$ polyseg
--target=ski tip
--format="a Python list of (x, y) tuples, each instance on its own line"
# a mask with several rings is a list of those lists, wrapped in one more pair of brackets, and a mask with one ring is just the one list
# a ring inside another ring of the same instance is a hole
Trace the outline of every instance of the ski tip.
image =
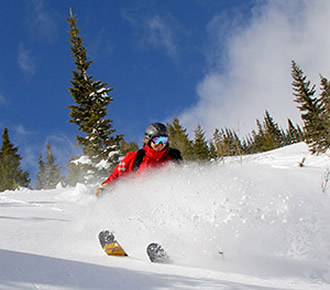
[(108, 230), (102, 230), (98, 235), (99, 241), (101, 246), (107, 255), (112, 256), (128, 256), (128, 255), (125, 251), (120, 245), (116, 239), (114, 233)]
[(158, 243), (152, 242), (147, 246), (146, 250), (149, 260), (154, 263), (169, 263), (170, 261), (170, 259), (163, 247)]

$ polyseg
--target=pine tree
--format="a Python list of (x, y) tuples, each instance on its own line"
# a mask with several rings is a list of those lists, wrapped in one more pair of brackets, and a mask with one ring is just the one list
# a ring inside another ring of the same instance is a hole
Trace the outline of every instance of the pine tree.
[(318, 132), (319, 136), (319, 137), (316, 150), (319, 152), (326, 152), (327, 148), (328, 150), (330, 146), (330, 83), (328, 79), (322, 76), (321, 77), (321, 89), (320, 100), (322, 108), (320, 115), (320, 117), (322, 124), (320, 131)]
[(30, 182), (29, 175), (28, 171), (24, 171), (20, 168), (21, 162), (22, 157), (17, 153), (18, 149), (11, 143), (9, 138), (8, 129), (4, 128), (2, 137), (3, 141), (2, 142), (2, 146), (0, 150), (0, 191), (9, 190), (14, 190), (21, 186), (24, 187), (28, 187)]
[(201, 124), (198, 124), (196, 129), (194, 132), (194, 139), (193, 146), (194, 160), (199, 161), (208, 161), (210, 158), (210, 153), (207, 142), (206, 143), (205, 137), (205, 133), (200, 125)]
[(274, 149), (280, 147), (283, 140), (281, 131), (277, 123), (275, 123), (272, 117), (266, 109), (263, 125), (264, 129), (264, 137), (263, 150), (266, 151)]
[(108, 173), (109, 169), (105, 170), (99, 167), (100, 162), (106, 161), (110, 169), (114, 167), (118, 161), (119, 153), (119, 144), (122, 136), (110, 137), (115, 131), (112, 125), (112, 120), (106, 118), (107, 112), (107, 106), (114, 100), (107, 94), (114, 89), (108, 87), (107, 83), (99, 81), (94, 81), (92, 76), (88, 75), (87, 71), (92, 63), (92, 61), (87, 59), (87, 51), (83, 44), (83, 37), (80, 36), (80, 31), (77, 27), (77, 19), (72, 14), (70, 10), (70, 16), (67, 20), (70, 26), (69, 30), (72, 55), (75, 60), (74, 63), (77, 69), (72, 71), (73, 78), (71, 82), (72, 86), (69, 90), (76, 104), (67, 107), (71, 110), (70, 115), (71, 119), (69, 122), (77, 125), (81, 135), (76, 135), (77, 145), (82, 146), (84, 155), (88, 156), (91, 162), (90, 164), (83, 164), (78, 165), (82, 171), (88, 172), (94, 177), (105, 177)]
[(211, 160), (215, 160), (218, 159), (218, 156), (216, 147), (214, 143), (215, 142), (210, 141), (212, 142), (209, 142), (209, 146), (210, 156), (209, 156)]
[(47, 178), (45, 162), (43, 161), (43, 157), (41, 152), (39, 150), (39, 162), (38, 160), (39, 168), (39, 172), (37, 173), (36, 182), (36, 189), (40, 190), (41, 189), (45, 189), (47, 184)]
[(63, 178), (61, 175), (61, 171), (60, 167), (56, 164), (54, 155), (53, 154), (49, 141), (47, 141), (46, 148), (46, 161), (43, 160), (43, 157), (41, 152), (39, 152), (39, 171), (37, 175), (36, 184), (36, 189), (52, 189), (56, 188), (57, 184), (61, 183), (63, 182)]
[(259, 119), (256, 119), (257, 128), (257, 132), (256, 130), (252, 130), (251, 134), (250, 134), (248, 139), (246, 143), (247, 143), (249, 147), (245, 149), (245, 152), (251, 154), (262, 152), (264, 151), (265, 138), (265, 134), (264, 129)]
[(61, 171), (59, 166), (55, 163), (55, 158), (52, 152), (52, 150), (49, 141), (47, 141), (47, 153), (45, 165), (46, 171), (47, 180), (46, 187), (47, 189), (51, 189), (56, 188), (56, 185), (60, 183), (63, 179), (61, 175)]
[(239, 138), (236, 132), (230, 129), (226, 128), (225, 131), (225, 135), (226, 141), (228, 145), (229, 152), (229, 156), (233, 156), (242, 155), (243, 151), (243, 150), (240, 139)]
[(120, 143), (120, 149), (121, 155), (126, 155), (126, 153), (131, 152), (133, 152), (139, 149), (139, 147), (137, 143), (133, 142), (128, 142), (130, 143), (126, 142), (123, 138), (122, 141)]
[(230, 129), (226, 128), (220, 130), (216, 129), (213, 135), (213, 137), (217, 151), (219, 157), (222, 158), (226, 156), (233, 156), (242, 155), (243, 153), (243, 147), (241, 142), (236, 132)]
[(252, 143), (252, 138), (250, 132), (242, 141), (241, 143), (242, 147), (243, 154), (251, 154), (250, 147)]
[(288, 128), (286, 133), (287, 143), (286, 143), (287, 145), (297, 143), (302, 141), (303, 139), (301, 138), (303, 138), (300, 127), (297, 124), (297, 129), (296, 127), (291, 120), (292, 119), (288, 119)]
[(305, 140), (308, 144), (311, 152), (314, 153), (325, 152), (329, 147), (329, 112), (326, 112), (326, 105), (329, 94), (328, 81), (323, 78), (321, 81), (322, 89), (321, 99), (315, 96), (316, 88), (315, 90), (316, 85), (311, 85), (311, 83), (304, 74), (303, 70), (292, 60), (292, 74), (293, 80), (292, 84), (296, 103), (298, 103), (298, 109), (302, 112), (301, 117), (304, 123)]
[(167, 125), (169, 132), (169, 138), (171, 147), (175, 148), (179, 150), (180, 150), (184, 160), (189, 161), (189, 160), (193, 160), (193, 153), (192, 142), (189, 140), (188, 135), (186, 132), (186, 129), (181, 126), (179, 122), (178, 118), (174, 118), (172, 124), (167, 124)]
[(68, 164), (68, 172), (66, 178), (66, 184), (71, 185), (69, 186), (74, 186), (78, 183), (84, 183), (85, 181), (85, 173), (82, 169), (78, 162), (79, 158), (79, 156), (74, 154)]
[(223, 160), (224, 156), (225, 156), (223, 151), (223, 131), (219, 132), (221, 131), (219, 129), (215, 129), (213, 136), (214, 145), (216, 150), (217, 157)]

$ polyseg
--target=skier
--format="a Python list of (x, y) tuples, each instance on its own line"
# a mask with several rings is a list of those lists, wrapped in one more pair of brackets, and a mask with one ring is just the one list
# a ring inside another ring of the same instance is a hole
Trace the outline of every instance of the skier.
[(108, 188), (117, 179), (122, 176), (126, 176), (130, 173), (134, 173), (138, 175), (150, 168), (157, 168), (162, 167), (169, 162), (172, 161), (176, 163), (181, 163), (182, 159), (181, 152), (178, 150), (170, 147), (168, 141), (168, 136), (169, 136), (167, 128), (163, 123), (151, 123), (145, 131), (144, 144), (142, 148), (134, 152), (128, 152), (119, 164), (115, 168), (109, 176), (96, 191), (96, 196)]

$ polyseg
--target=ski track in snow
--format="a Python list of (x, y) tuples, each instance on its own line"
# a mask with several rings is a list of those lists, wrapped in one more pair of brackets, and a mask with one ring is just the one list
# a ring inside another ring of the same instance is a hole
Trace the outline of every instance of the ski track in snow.
[[(227, 289), (254, 289), (259, 290), (282, 289), (330, 289), (330, 227), (329, 223), (330, 193), (321, 191), (322, 177), (329, 166), (329, 156), (310, 156), (306, 144), (300, 143), (266, 153), (247, 156), (226, 158), (224, 162), (215, 162), (207, 167), (189, 163), (181, 168), (170, 167), (154, 173), (146, 178), (122, 180), (114, 190), (97, 199), (93, 194), (95, 186), (78, 185), (74, 188), (36, 191), (25, 189), (0, 193), (0, 289)], [(129, 258), (108, 257), (102, 252), (97, 240), (97, 233), (103, 229), (113, 229), (122, 246), (130, 254)], [(168, 265), (152, 264), (146, 259), (145, 248), (152, 241), (160, 242), (171, 256), (173, 263)], [(305, 168), (297, 166), (304, 159)], [(224, 256), (219, 255), (217, 251), (224, 251)]]

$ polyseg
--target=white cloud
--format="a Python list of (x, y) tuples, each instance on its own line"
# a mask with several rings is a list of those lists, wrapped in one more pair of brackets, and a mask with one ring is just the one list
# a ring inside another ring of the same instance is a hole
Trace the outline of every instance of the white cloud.
[(48, 42), (52, 43), (56, 37), (57, 33), (57, 29), (55, 21), (50, 8), (46, 7), (45, 1), (41, 0), (32, 0), (27, 2), (26, 12), (25, 17), (25, 22), (31, 33), (32, 33), (33, 37), (37, 37), (48, 40)]
[(157, 15), (147, 20), (146, 25), (146, 41), (150, 44), (156, 47), (163, 47), (167, 51), (168, 55), (172, 57), (176, 55), (176, 47), (174, 39), (174, 33), (170, 24), (171, 23), (166, 23), (166, 21), (162, 18)]
[(20, 136), (20, 138), (24, 138), (28, 135), (32, 134), (33, 133), (25, 129), (26, 128), (22, 125), (18, 125), (14, 127), (15, 133), (18, 136)]
[(6, 102), (6, 101), (5, 97), (1, 94), (0, 95), (0, 104), (5, 104)]
[(18, 53), (18, 63), (21, 69), (26, 73), (30, 75), (34, 74), (35, 70), (35, 63), (33, 58), (30, 53), (25, 47), (23, 43), (20, 43)]
[(122, 9), (121, 17), (130, 24), (137, 34), (138, 38), (138, 42), (141, 47), (146, 48), (153, 48), (162, 49), (172, 58), (176, 57), (178, 52), (177, 39), (177, 34), (181, 33), (181, 29), (178, 24), (176, 20), (173, 16), (169, 14), (149, 16), (142, 16), (136, 12), (130, 13), (125, 9)]
[[(228, 127), (240, 131), (242, 137), (256, 127), (255, 122), (257, 118), (262, 120), (266, 109), (282, 127), (286, 129), (288, 117), (296, 122), (300, 122), (300, 115), (293, 100), (291, 82), (291, 60), (295, 60), (302, 68), (312, 82), (319, 85), (319, 73), (330, 77), (330, 38), (325, 35), (330, 28), (330, 1), (316, 0), (314, 1), (270, 1), (263, 5), (256, 8), (249, 24), (242, 27), (231, 27), (223, 22), (224, 17), (215, 17), (211, 22), (209, 29), (210, 37), (218, 44), (209, 48), (207, 59), (213, 61), (211, 68), (196, 88), (199, 98), (198, 103), (178, 117), (183, 125), (192, 132), (198, 121), (210, 136), (216, 128)], [(224, 39), (223, 27), (232, 29), (232, 33)]]

